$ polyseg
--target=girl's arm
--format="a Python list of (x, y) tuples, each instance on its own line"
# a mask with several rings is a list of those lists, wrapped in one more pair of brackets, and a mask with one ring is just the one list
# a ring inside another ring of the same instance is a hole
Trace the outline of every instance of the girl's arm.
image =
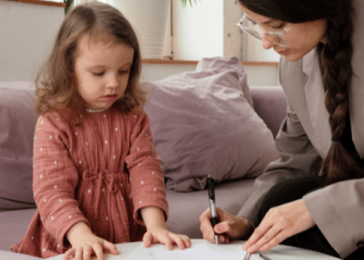
[(164, 189), (164, 179), (163, 172), (161, 168), (161, 160), (155, 149), (149, 124), (149, 117), (142, 109), (129, 115), (132, 120), (134, 125), (131, 137), (131, 143), (129, 155), (125, 158), (127, 167), (130, 173), (131, 193), (134, 203), (134, 211), (133, 215), (136, 222), (147, 227), (147, 231), (143, 238), (144, 243), (146, 247), (158, 242), (165, 244), (169, 250), (173, 249), (173, 244), (177, 244), (180, 249), (190, 247), (190, 240), (187, 236), (174, 234), (166, 229), (166, 220), (168, 216), (168, 206)]
[(67, 241), (66, 234), (71, 227), (79, 222), (88, 222), (78, 207), (78, 203), (75, 198), (75, 192), (78, 182), (79, 176), (74, 164), (69, 157), (69, 134), (67, 134), (67, 125), (59, 118), (52, 115), (40, 116), (36, 125), (34, 142), (33, 163), (33, 186), (34, 196), (40, 215), (42, 222), (48, 233), (52, 235), (58, 242), (60, 247), (65, 247), (64, 242)]
[(183, 235), (176, 234), (167, 230), (166, 228), (165, 215), (163, 211), (159, 208), (155, 207), (147, 207), (140, 210), (143, 220), (146, 226), (147, 230), (143, 238), (143, 240), (145, 247), (149, 247), (153, 244), (160, 242), (166, 246), (168, 250), (173, 250), (173, 244), (177, 244), (178, 248), (182, 250), (191, 247), (191, 243), (189, 238), (187, 236)]

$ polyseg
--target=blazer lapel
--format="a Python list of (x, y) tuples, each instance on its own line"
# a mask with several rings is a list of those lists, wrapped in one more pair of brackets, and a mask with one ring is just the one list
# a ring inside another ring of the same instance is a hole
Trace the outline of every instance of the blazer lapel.
[(329, 124), (329, 115), (326, 109), (324, 101), (325, 100), (324, 85), (323, 87), (322, 77), (319, 64), (318, 54), (316, 48), (309, 53), (304, 57), (303, 62), (303, 71), (308, 77), (304, 90), (307, 102), (307, 107), (311, 123), (314, 130), (313, 135), (315, 139), (315, 147), (322, 158), (326, 157), (328, 151), (331, 145), (331, 130)]

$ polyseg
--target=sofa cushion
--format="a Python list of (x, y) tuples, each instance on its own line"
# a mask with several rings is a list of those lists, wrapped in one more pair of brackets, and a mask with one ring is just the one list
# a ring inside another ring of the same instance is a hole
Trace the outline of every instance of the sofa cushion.
[(287, 103), (285, 94), (281, 86), (260, 86), (258, 87), (251, 88), (251, 92), (254, 105), (254, 109), (257, 114), (261, 117), (266, 124), (268, 128), (272, 131), (274, 138), (280, 129), (282, 123), (286, 116), (287, 112)]
[(252, 102), (249, 87), (246, 82), (246, 75), (240, 62), (235, 58), (208, 58), (201, 61), (194, 72), (187, 72), (174, 75), (163, 80), (143, 83), (150, 91), (149, 101), (145, 108), (150, 117), (151, 127), (156, 148), (162, 159), (162, 165), (165, 175), (167, 189), (184, 192), (204, 189), (207, 175), (211, 175), (216, 182), (220, 182), (245, 177), (255, 177), (261, 174), (269, 162), (277, 158), (273, 137), (271, 132), (252, 107)]
[[(24, 209), (20, 210), (13, 210), (4, 212), (0, 212), (0, 234), (2, 234), (0, 237), (0, 250), (11, 251), (11, 246), (16, 243), (20, 243), (21, 239), (25, 236), (27, 230), (30, 222), (36, 211), (36, 209)], [(4, 259), (1, 256), (0, 259)]]
[(33, 143), (34, 129), (38, 115), (37, 115), (33, 106), (34, 92), (30, 87), (29, 83), (0, 83), (0, 166), (0, 211), (12, 209), (31, 208), (35, 208), (32, 189), (32, 163)]

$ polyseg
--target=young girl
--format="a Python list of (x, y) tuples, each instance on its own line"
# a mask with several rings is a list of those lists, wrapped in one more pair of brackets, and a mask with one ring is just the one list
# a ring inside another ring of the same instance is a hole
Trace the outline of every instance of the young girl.
[(168, 209), (164, 188), (163, 173), (160, 166), (161, 162), (153, 145), (148, 116), (142, 108), (145, 98), (145, 94), (138, 85), (141, 63), (140, 51), (135, 33), (130, 25), (120, 12), (107, 4), (94, 3), (77, 7), (67, 15), (60, 29), (51, 55), (47, 63), (41, 70), (37, 79), (37, 110), (41, 116), (37, 122), (34, 140), (34, 161), (33, 190), (38, 209), (21, 243), (13, 246), (13, 251), (40, 257), (48, 257), (65, 253), (64, 260), (73, 256), (77, 259), (90, 259), (90, 254), (96, 254), (98, 259), (103, 259), (103, 250), (109, 250), (113, 254), (118, 254), (114, 243), (143, 240), (145, 247), (158, 242), (165, 244), (170, 251), (173, 247), (172, 243), (176, 243), (181, 250), (190, 246), (189, 237), (168, 232), (165, 225)]

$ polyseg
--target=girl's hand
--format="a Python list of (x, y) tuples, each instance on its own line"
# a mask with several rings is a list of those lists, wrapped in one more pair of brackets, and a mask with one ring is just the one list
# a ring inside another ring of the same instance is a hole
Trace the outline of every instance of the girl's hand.
[(307, 230), (315, 226), (315, 224), (302, 198), (300, 199), (277, 207), (271, 208), (267, 213), (260, 224), (249, 239), (243, 246), (243, 250), (246, 250), (252, 253), (258, 250), (266, 251), (277, 245), (287, 238)]
[(154, 244), (159, 242), (163, 244), (167, 247), (168, 250), (173, 250), (173, 245), (176, 244), (180, 250), (184, 250), (185, 248), (189, 248), (191, 247), (191, 243), (190, 238), (184, 235), (176, 234), (164, 228), (161, 228), (157, 227), (150, 230), (149, 230), (144, 234), (143, 238), (143, 242), (145, 247), (149, 247)]
[(67, 233), (67, 237), (69, 241), (72, 246), (72, 248), (67, 251), (64, 256), (62, 260), (68, 260), (73, 257), (77, 260), (90, 260), (91, 255), (95, 254), (98, 260), (104, 260), (103, 251), (106, 250), (110, 251), (113, 254), (117, 256), (118, 252), (115, 245), (99, 237), (95, 236), (87, 225), (83, 222), (79, 222), (73, 226)]
[(251, 233), (252, 229), (250, 222), (246, 219), (241, 217), (237, 217), (219, 208), (216, 208), (217, 216), (220, 221), (220, 223), (213, 228), (210, 220), (211, 216), (210, 210), (208, 209), (199, 217), (200, 223), (200, 229), (203, 235), (204, 239), (212, 243), (215, 243), (215, 231), (219, 236), (219, 243), (229, 243), (230, 240), (233, 240), (246, 237)]
[(166, 228), (165, 217), (164, 213), (161, 209), (156, 207), (151, 206), (149, 207), (145, 207), (140, 210), (142, 217), (146, 226), (147, 230), (143, 237), (144, 246), (149, 247), (153, 244), (160, 242), (166, 246), (168, 250), (173, 250), (173, 244), (177, 244), (180, 250), (184, 250), (183, 249), (191, 247), (191, 241), (187, 236), (183, 235), (176, 234), (167, 230)]

